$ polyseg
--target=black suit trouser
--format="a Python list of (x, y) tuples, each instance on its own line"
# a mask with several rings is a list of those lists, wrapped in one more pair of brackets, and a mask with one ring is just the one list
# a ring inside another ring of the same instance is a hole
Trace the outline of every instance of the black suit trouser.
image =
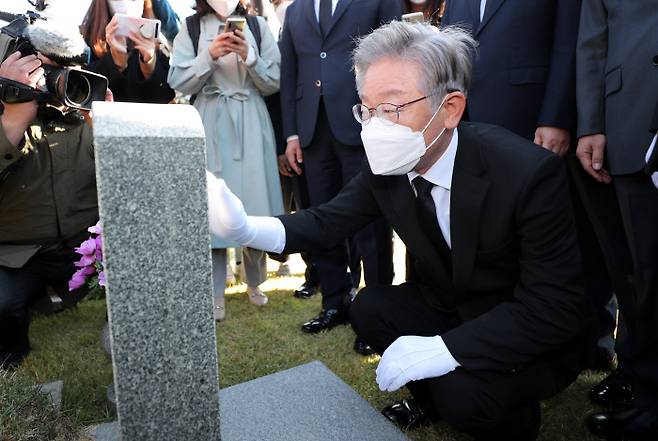
[(630, 251), (633, 268), (632, 277), (632, 292), (623, 298), (618, 295), (620, 308), (625, 320), (626, 331), (628, 336), (629, 370), (634, 383), (638, 406), (648, 410), (658, 417), (658, 192), (647, 175), (642, 172), (633, 174), (613, 177), (613, 185), (616, 191), (619, 203), (619, 211), (623, 220), (623, 231), (617, 231), (618, 235), (625, 235)]
[[(329, 249), (309, 253), (310, 260), (317, 270), (323, 298), (323, 309), (342, 308), (346, 297), (352, 288), (358, 286), (347, 271), (348, 266), (352, 273), (357, 273), (359, 260), (363, 261), (366, 284), (390, 284), (393, 277), (392, 250), (392, 230), (382, 218), (363, 228), (347, 241)], [(365, 154), (362, 146), (343, 145), (334, 137), (329, 124), (322, 100), (319, 107), (318, 118), (312, 142), (303, 152), (304, 168), (311, 206), (318, 206), (333, 199), (349, 181), (359, 173)], [(358, 253), (358, 259), (354, 257), (354, 253)]]
[[(562, 367), (555, 356), (555, 363), (538, 362), (514, 373), (485, 371), (468, 371), (461, 367), (441, 377), (412, 382), (407, 385), (417, 402), (457, 429), (483, 439), (519, 439), (517, 432), (521, 423), (526, 422), (539, 400), (548, 398), (562, 390), (576, 378), (577, 372)], [(358, 294), (350, 310), (350, 320), (357, 334), (380, 354), (399, 337), (404, 335), (431, 336), (439, 335), (462, 323), (457, 316), (438, 309), (427, 301), (418, 284), (406, 283), (398, 286), (367, 287)]]

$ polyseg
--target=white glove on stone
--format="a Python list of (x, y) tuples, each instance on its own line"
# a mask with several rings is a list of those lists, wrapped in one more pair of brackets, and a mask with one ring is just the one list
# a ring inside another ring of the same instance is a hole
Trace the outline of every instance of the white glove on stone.
[(409, 382), (430, 378), (439, 377), (448, 373), (460, 366), (451, 354), (440, 336), (429, 337), (413, 336), (401, 336), (392, 343), (383, 354), (376, 370), (377, 380), (380, 390), (392, 392), (397, 390)]
[(223, 180), (216, 177), (211, 173), (206, 171), (208, 189), (209, 223), (211, 233), (227, 241), (236, 242), (242, 246), (277, 253), (281, 253), (285, 247), (285, 228), (279, 219), (274, 217), (265, 217), (247, 216), (243, 205), (239, 198), (232, 193)]

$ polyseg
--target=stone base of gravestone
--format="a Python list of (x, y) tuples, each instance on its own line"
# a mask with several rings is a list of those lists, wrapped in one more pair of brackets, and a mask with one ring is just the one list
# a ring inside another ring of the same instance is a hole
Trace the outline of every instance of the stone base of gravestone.
[[(224, 389), (219, 392), (221, 423), (221, 441), (409, 441), (408, 437), (384, 418), (381, 414), (320, 362), (315, 361), (308, 364), (270, 375)], [(118, 423), (108, 423), (91, 428), (89, 432), (95, 441), (119, 441)]]
[(62, 402), (63, 380), (59, 380), (54, 382), (40, 385), (36, 386), (42, 393), (47, 394), (49, 398), (51, 403), (55, 409), (60, 410)]

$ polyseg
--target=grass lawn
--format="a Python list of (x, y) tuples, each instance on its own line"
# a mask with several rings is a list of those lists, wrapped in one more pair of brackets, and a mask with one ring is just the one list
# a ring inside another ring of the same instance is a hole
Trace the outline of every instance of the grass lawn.
[[(389, 394), (380, 392), (375, 382), (376, 357), (365, 358), (353, 352), (354, 333), (347, 325), (318, 336), (302, 334), (300, 325), (320, 310), (320, 296), (307, 300), (299, 300), (292, 297), (291, 290), (303, 280), (299, 277), (269, 279), (264, 287), (271, 301), (265, 307), (259, 308), (248, 303), (242, 287), (235, 287), (227, 291), (227, 320), (217, 325), (219, 348), (221, 387), (226, 387), (318, 359), (378, 409), (406, 395), (406, 391)], [(37, 383), (44, 383), (60, 379), (64, 380), (63, 410), (82, 426), (113, 420), (105, 404), (105, 388), (112, 380), (111, 364), (100, 347), (100, 331), (105, 319), (105, 302), (96, 300), (82, 302), (77, 308), (49, 317), (36, 317), (31, 328), (33, 351), (18, 372)], [(596, 408), (586, 400), (586, 391), (602, 378), (602, 374), (587, 373), (581, 375), (576, 383), (559, 396), (542, 404), (543, 419), (540, 440), (551, 441), (570, 440), (579, 441), (596, 440), (589, 436), (583, 424), (584, 417)], [(434, 441), (465, 440), (470, 438), (454, 433), (444, 425), (407, 432), (412, 440)]]

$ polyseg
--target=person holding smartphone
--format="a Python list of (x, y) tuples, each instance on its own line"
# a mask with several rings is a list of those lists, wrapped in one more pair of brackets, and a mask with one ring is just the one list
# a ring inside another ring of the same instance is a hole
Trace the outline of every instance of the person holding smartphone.
[[(155, 103), (168, 103), (174, 98), (175, 94), (166, 81), (169, 64), (167, 55), (161, 50), (157, 36), (152, 32), (146, 34), (132, 29), (124, 36), (120, 29), (119, 14), (125, 19), (138, 18), (154, 19), (151, 0), (92, 0), (81, 27), (81, 32), (86, 42), (92, 50), (92, 58), (89, 69), (107, 77), (116, 101)], [(159, 24), (153, 28), (159, 29)]]
[[(174, 42), (168, 81), (171, 87), (185, 94), (196, 95), (193, 104), (202, 117), (206, 133), (208, 168), (212, 174), (225, 180), (230, 189), (241, 197), (249, 214), (257, 216), (270, 216), (284, 213), (279, 183), (274, 132), (263, 96), (274, 94), (279, 90), (280, 70), (280, 53), (273, 35), (263, 17), (247, 20), (248, 5), (240, 0), (197, 0), (195, 8), (199, 27), (196, 42), (186, 20)], [(249, 302), (263, 306), (269, 298), (257, 287), (267, 279), (265, 252), (244, 248), (243, 257)], [(212, 251), (215, 317), (219, 321), (224, 317), (224, 292), (226, 281), (226, 248), (240, 246), (212, 236)]]

